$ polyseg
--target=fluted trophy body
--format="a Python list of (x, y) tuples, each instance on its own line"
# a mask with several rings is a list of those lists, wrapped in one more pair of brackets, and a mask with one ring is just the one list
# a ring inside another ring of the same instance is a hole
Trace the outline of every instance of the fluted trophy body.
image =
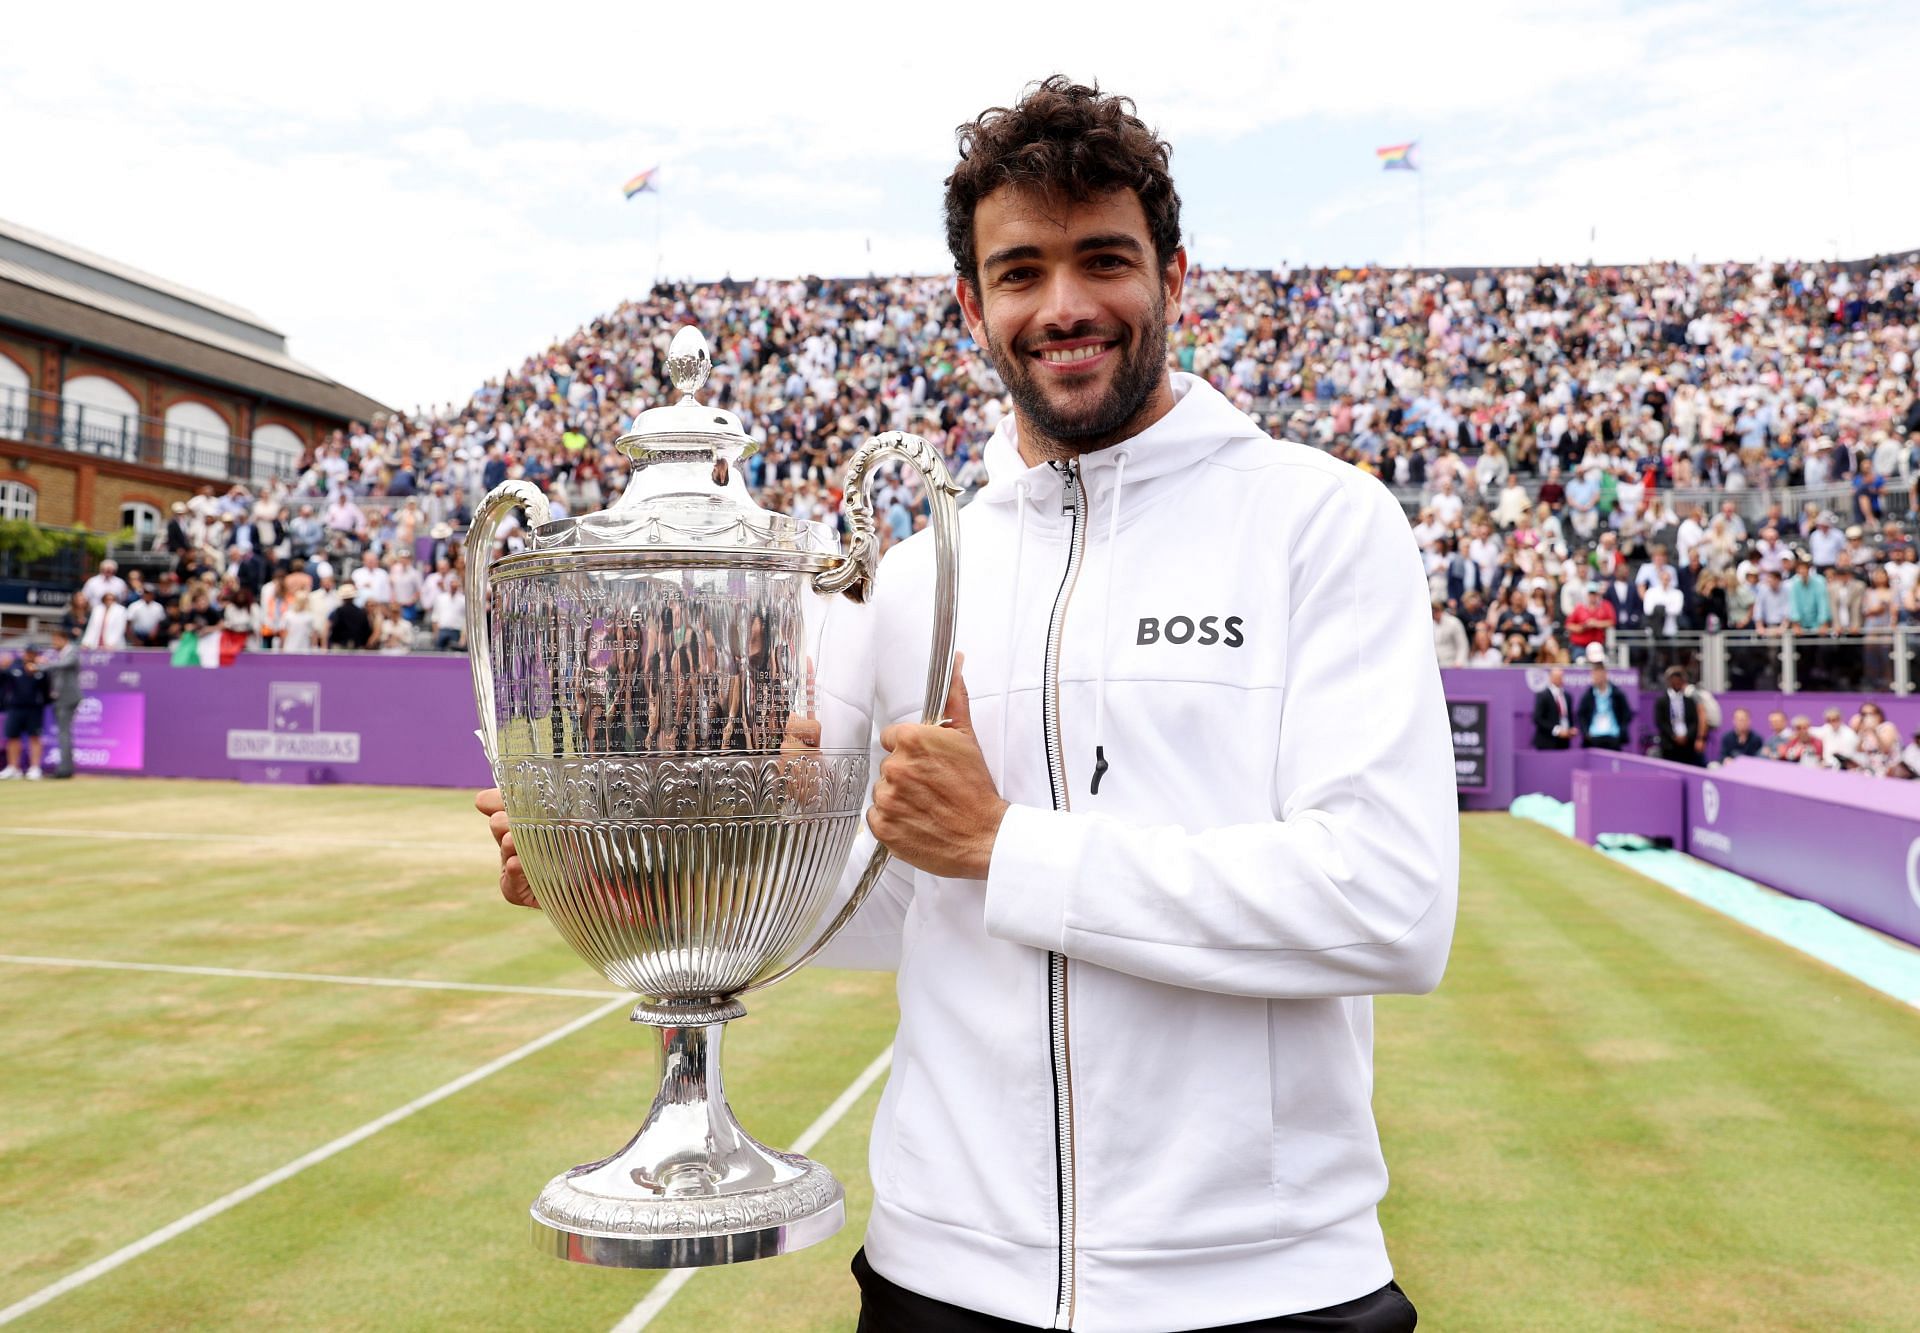
[[(719, 1082), (722, 1025), (746, 1011), (738, 998), (797, 969), (856, 912), (885, 864), (880, 850), (841, 894), (871, 777), (866, 738), (822, 738), (816, 640), (825, 596), (863, 598), (875, 572), (874, 532), (864, 484), (877, 461), (897, 456), (924, 475), (940, 570), (924, 719), (938, 720), (950, 680), (955, 606), (955, 489), (935, 452), (912, 436), (881, 436), (857, 451), (846, 479), (848, 549), (826, 528), (758, 508), (734, 464), (753, 446), (731, 414), (700, 405), (692, 394), (706, 378), (706, 344), (682, 328), (668, 359), (682, 401), (643, 413), (620, 444), (637, 465), (627, 492), (609, 511), (554, 521), (543, 496), (526, 482), (505, 482), (482, 502), (469, 535), (469, 630), (482, 732), (526, 875), (545, 915), (582, 957), (639, 998), (633, 1017), (660, 1032), (661, 1087), (638, 1134), (620, 1153), (556, 1176), (532, 1208), (535, 1242), (563, 1258), (618, 1267), (675, 1267), (729, 1262), (783, 1252), (828, 1236), (843, 1222), (842, 1189), (823, 1166), (755, 1142), (735, 1121)], [(524, 513), (514, 552), (493, 558), (504, 519)]]

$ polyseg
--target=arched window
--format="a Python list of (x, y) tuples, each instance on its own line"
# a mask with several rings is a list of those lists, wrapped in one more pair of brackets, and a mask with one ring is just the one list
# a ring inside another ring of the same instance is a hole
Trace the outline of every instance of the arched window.
[(132, 529), (134, 534), (135, 544), (144, 550), (152, 548), (165, 526), (163, 517), (158, 507), (142, 502), (128, 502), (121, 505), (119, 512), (119, 529)]
[(131, 461), (139, 459), (139, 408), (134, 396), (116, 382), (104, 376), (80, 375), (68, 379), (63, 386), (63, 442), (70, 448)]
[(35, 520), (37, 515), (37, 493), (33, 488), (22, 483), (0, 480), (0, 520)]
[(31, 381), (26, 370), (5, 354), (0, 352), (0, 438), (27, 439)]
[(171, 470), (219, 478), (228, 476), (229, 431), (225, 419), (206, 404), (184, 400), (169, 407), (165, 414), (165, 466)]
[(255, 428), (252, 438), (252, 469), (254, 482), (264, 482), (279, 478), (292, 478), (305, 448), (305, 442), (296, 432), (284, 426), (268, 423)]

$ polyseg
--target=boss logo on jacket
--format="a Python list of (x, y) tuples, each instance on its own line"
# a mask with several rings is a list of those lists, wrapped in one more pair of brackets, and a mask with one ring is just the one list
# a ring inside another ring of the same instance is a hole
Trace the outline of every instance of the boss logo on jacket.
[(1235, 615), (1223, 617), (1215, 615), (1204, 616), (1197, 619), (1177, 614), (1163, 622), (1157, 617), (1141, 617), (1138, 623), (1136, 645), (1147, 645), (1162, 641), (1177, 645), (1193, 643), (1203, 646), (1221, 644), (1229, 648), (1242, 647), (1245, 641), (1242, 631), (1243, 617)]

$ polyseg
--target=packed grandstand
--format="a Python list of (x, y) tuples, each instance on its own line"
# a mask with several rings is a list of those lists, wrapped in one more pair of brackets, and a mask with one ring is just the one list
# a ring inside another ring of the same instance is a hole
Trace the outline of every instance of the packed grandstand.
[[(1193, 271), (1169, 359), (1215, 385), (1278, 438), (1329, 451), (1376, 475), (1404, 500), (1432, 582), (1437, 652), (1444, 666), (1566, 663), (1632, 641), (1638, 666), (1706, 669), (1705, 644), (1731, 642), (1716, 661), (1722, 687), (1887, 689), (1906, 682), (1894, 631), (1920, 622), (1920, 569), (1908, 520), (1920, 478), (1920, 402), (1914, 387), (1917, 264), (1911, 256), (1867, 264), (1691, 265), (1444, 272), (1395, 270)], [(836, 522), (844, 456), (876, 431), (911, 430), (939, 447), (968, 491), (983, 482), (982, 446), (1009, 405), (989, 361), (967, 335), (949, 278), (802, 280), (664, 287), (595, 319), (449, 408), (360, 422), (320, 443), (291, 476), (255, 492), (239, 486), (177, 506), (161, 542), (173, 565), (148, 592), (95, 579), (69, 614), (90, 645), (143, 644), (209, 663), (243, 650), (461, 649), (461, 532), (478, 497), (507, 477), (534, 481), (562, 514), (603, 507), (624, 486), (627, 462), (613, 446), (635, 414), (670, 397), (660, 372), (672, 330), (690, 322), (709, 335), (716, 369), (707, 396), (736, 413), (761, 447), (745, 466), (763, 505), (800, 517)], [(910, 476), (882, 487), (883, 540), (900, 540), (924, 520)], [(1783, 657), (1772, 638), (1806, 645)]]

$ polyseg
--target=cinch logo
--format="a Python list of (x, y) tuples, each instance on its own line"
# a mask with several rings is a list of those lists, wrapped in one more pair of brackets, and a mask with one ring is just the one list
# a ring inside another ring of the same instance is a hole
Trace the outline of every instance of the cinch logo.
[(1716, 823), (1721, 807), (1721, 798), (1716, 784), (1708, 779), (1702, 785), (1702, 802), (1706, 823), (1711, 824)]
[(1163, 640), (1175, 644), (1194, 642), (1203, 646), (1218, 644), (1231, 648), (1241, 647), (1245, 641), (1242, 634), (1243, 618), (1238, 616), (1206, 616), (1196, 620), (1186, 616), (1173, 616), (1163, 623), (1156, 617), (1144, 617), (1138, 622), (1137, 645), (1149, 645)]

